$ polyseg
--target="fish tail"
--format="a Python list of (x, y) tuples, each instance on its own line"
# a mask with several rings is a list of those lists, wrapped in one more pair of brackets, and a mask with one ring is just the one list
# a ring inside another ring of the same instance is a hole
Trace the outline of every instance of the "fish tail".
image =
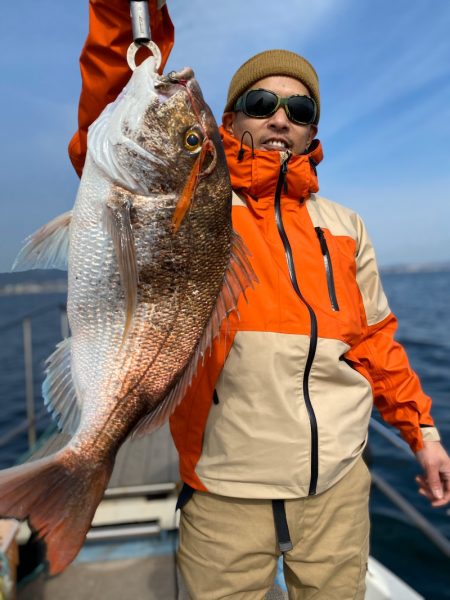
[(86, 461), (80, 462), (69, 447), (53, 455), (9, 469), (0, 472), (0, 516), (22, 520), (28, 519), (30, 527), (44, 540), (46, 547), (46, 557), (50, 574), (54, 575), (62, 571), (75, 557), (81, 548), (92, 521), (96, 508), (101, 500), (112, 471), (112, 463), (92, 465)]

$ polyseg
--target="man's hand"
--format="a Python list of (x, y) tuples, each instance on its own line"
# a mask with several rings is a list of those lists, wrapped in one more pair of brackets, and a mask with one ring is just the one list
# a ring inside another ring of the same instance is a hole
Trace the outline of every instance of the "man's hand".
[(425, 473), (415, 478), (419, 486), (419, 494), (427, 497), (430, 501), (433, 507), (438, 507), (443, 506), (450, 502), (450, 458), (440, 442), (436, 441), (424, 441), (424, 448), (415, 454)]

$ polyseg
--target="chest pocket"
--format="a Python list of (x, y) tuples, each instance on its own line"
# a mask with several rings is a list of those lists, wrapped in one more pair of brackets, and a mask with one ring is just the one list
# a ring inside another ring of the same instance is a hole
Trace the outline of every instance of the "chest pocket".
[(329, 299), (331, 307), (333, 311), (339, 311), (339, 305), (336, 293), (334, 278), (333, 266), (326, 238), (321, 227), (314, 227), (319, 241), (323, 259)]
[(361, 309), (361, 298), (356, 278), (355, 241), (349, 236), (334, 236), (326, 228), (315, 227), (316, 232), (319, 242), (324, 264), (324, 270), (327, 281), (328, 292), (330, 305), (340, 323), (340, 329), (343, 339), (351, 345), (358, 340), (362, 332)]

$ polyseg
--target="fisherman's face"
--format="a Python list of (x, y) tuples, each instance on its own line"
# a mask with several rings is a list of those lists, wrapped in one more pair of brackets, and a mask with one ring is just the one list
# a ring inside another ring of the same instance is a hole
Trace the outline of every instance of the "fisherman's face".
[[(254, 148), (260, 150), (272, 150), (283, 151), (288, 149), (294, 154), (302, 154), (314, 138), (317, 132), (317, 126), (313, 124), (309, 125), (299, 125), (289, 120), (284, 107), (280, 106), (274, 114), (266, 118), (251, 118), (241, 111), (224, 113), (223, 118), (223, 124), (226, 130), (236, 138), (240, 140), (246, 130), (252, 135)], [(254, 83), (250, 89), (261, 88), (274, 92), (281, 97), (286, 97), (297, 94), (310, 96), (309, 90), (299, 81), (293, 78), (285, 76), (269, 76)], [(251, 142), (247, 134), (244, 139), (244, 144), (251, 147)]]

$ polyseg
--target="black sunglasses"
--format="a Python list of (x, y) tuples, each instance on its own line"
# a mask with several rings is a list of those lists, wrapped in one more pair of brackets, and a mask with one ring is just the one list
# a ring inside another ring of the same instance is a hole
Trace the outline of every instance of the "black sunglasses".
[(263, 89), (250, 89), (238, 98), (234, 106), (234, 111), (242, 111), (248, 116), (255, 118), (265, 118), (274, 114), (280, 106), (283, 106), (287, 116), (292, 122), (302, 125), (308, 125), (313, 123), (317, 114), (317, 109), (315, 101), (311, 97), (304, 95), (294, 95), (287, 97), (281, 97), (271, 91)]

